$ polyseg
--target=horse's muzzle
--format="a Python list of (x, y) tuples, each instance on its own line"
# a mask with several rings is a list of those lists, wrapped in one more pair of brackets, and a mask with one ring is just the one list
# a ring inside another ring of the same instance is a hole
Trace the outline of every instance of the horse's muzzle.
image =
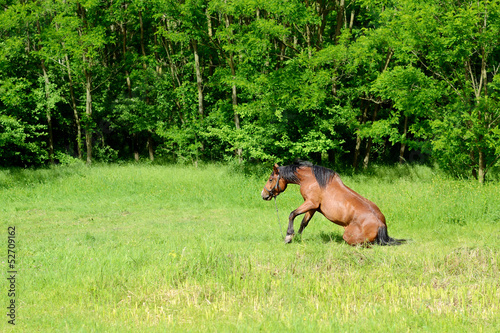
[(272, 195), (265, 190), (263, 190), (261, 194), (262, 199), (268, 201), (272, 199), (273, 197)]

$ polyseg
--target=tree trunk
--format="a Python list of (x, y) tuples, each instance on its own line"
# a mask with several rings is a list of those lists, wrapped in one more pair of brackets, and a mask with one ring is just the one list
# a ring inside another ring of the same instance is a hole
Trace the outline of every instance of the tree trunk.
[(153, 141), (151, 133), (149, 133), (148, 136), (147, 146), (148, 146), (149, 157), (151, 161), (154, 161), (154, 148)]
[[(366, 169), (368, 168), (371, 151), (372, 143), (373, 143), (373, 139), (374, 138), (370, 137), (367, 142), (365, 156), (363, 162), (363, 168)], [(384, 67), (380, 70), (382, 74), (388, 67), (394, 53), (394, 51), (390, 48), (389, 48), (387, 53), (385, 62)], [(379, 110), (380, 106), (380, 100), (376, 105), (373, 116), (372, 121), (373, 122), (375, 122), (378, 110)]]
[(366, 149), (365, 156), (363, 160), (363, 169), (367, 169), (369, 164), (370, 154), (371, 149), (373, 141), (372, 137), (368, 138), (368, 141), (366, 145)]
[(203, 85), (202, 76), (200, 68), (200, 62), (198, 52), (198, 46), (197, 41), (193, 39), (192, 41), (193, 53), (194, 51), (195, 66), (197, 83), (198, 95), (198, 111), (199, 115), (203, 118), (204, 116), (204, 112), (203, 91)]
[(163, 70), (162, 66), (163, 62), (158, 51), (159, 47), (158, 39), (157, 28), (156, 26), (153, 26), (153, 36), (154, 46), (155, 51), (154, 51), (156, 63), (156, 73), (161, 76), (163, 74)]
[[(237, 112), (237, 104), (238, 106), (237, 97), (237, 90), (235, 81), (236, 77), (234, 58), (233, 52), (231, 50), (229, 57), (229, 63), (232, 77), (233, 81), (232, 86), (232, 102), (234, 117), (234, 121), (236, 129), (240, 131), (240, 120), (239, 115)], [(236, 153), (240, 162), (241, 162), (242, 158), (242, 148), (237, 148)], [(230, 28), (230, 21), (228, 15), (225, 15), (226, 24), (226, 28)], [(230, 39), (228, 43), (232, 43)]]
[[(140, 36), (141, 52), (143, 57), (143, 61), (142, 63), (144, 72), (147, 70), (146, 55), (145, 49), (144, 32), (144, 26), (142, 16), (142, 11), (139, 11), (140, 32)], [(153, 148), (151, 135), (152, 134), (148, 133), (148, 139), (147, 144), (150, 160), (154, 160)], [(149, 89), (146, 88), (145, 94), (146, 100), (146, 105), (150, 105), (151, 103), (149, 95)], [(138, 161), (139, 159), (139, 154), (137, 149), (135, 149), (134, 154), (135, 160)], [(155, 59), (157, 59), (157, 55), (155, 53)], [(138, 142), (136, 142), (136, 147), (138, 146)], [(156, 42), (156, 34), (155, 36), (155, 44)], [(158, 66), (156, 70), (158, 74)], [(136, 135), (136, 140), (138, 137)]]
[(370, 154), (371, 149), (373, 140), (372, 137), (369, 137), (366, 145), (366, 149), (365, 156), (363, 160), (363, 169), (367, 169), (369, 164)]
[[(353, 168), (356, 169), (357, 169), (358, 165), (358, 160), (360, 153), (361, 146), (362, 140), (358, 132), (356, 139), (355, 153), (354, 155)], [(363, 125), (366, 123), (368, 107), (368, 104), (366, 104), (364, 109), (361, 121), (362, 126)]]
[(486, 169), (486, 165), (484, 153), (482, 148), (479, 148), (479, 152), (478, 171), (478, 179), (479, 183), (483, 184), (485, 179)]
[(240, 123), (239, 114), (238, 114), (236, 109), (238, 104), (237, 97), (237, 89), (236, 85), (234, 81), (236, 77), (235, 68), (233, 57), (233, 55), (231, 52), (230, 59), (230, 64), (233, 81), (232, 88), (232, 103), (234, 114), (234, 120), (236, 129), (240, 129)]
[(352, 9), (350, 17), (349, 30), (351, 34), (352, 32), (353, 25), (354, 23), (355, 15), (355, 11), (356, 10)]
[(282, 37), (283, 41), (280, 44), (279, 62), (276, 67), (279, 68), (281, 67), (284, 62), (284, 60), (286, 49), (286, 37), (284, 34)]
[(132, 136), (132, 146), (134, 158), (134, 159), (137, 163), (139, 160), (138, 142), (136, 141), (138, 141), (137, 137), (138, 137), (137, 133), (133, 133)]
[(211, 40), (213, 37), (212, 19), (208, 10), (208, 8), (207, 6), (206, 13), (207, 23), (208, 35)]
[(146, 70), (147, 68), (147, 66), (145, 61), (146, 55), (144, 43), (144, 29), (142, 17), (142, 11), (139, 11), (138, 13), (140, 25), (140, 39), (141, 51), (143, 58), (143, 63), (142, 61), (143, 69)]
[[(475, 93), (476, 105), (479, 105), (482, 92), (485, 99), (488, 95), (487, 88), (487, 70), (486, 72), (488, 54), (485, 52), (485, 48), (481, 46), (481, 68), (479, 77), (479, 81), (475, 76), (475, 71), (472, 70), (470, 59), (466, 63), (466, 70), (468, 70), (471, 78), (471, 83)], [(480, 183), (484, 183), (485, 175), (487, 171), (485, 154), (482, 145), (483, 135), (480, 135), (475, 141), (476, 147), (478, 151), (477, 171), (475, 166), (472, 171), (473, 176), (477, 178)], [(479, 108), (477, 118), (478, 123), (484, 123), (484, 116), (483, 111)], [(475, 155), (471, 152), (471, 159), (472, 163), (475, 163), (473, 156)], [(486, 15), (485, 18), (483, 29), (486, 27)]]
[[(49, 140), (48, 144), (49, 148), (49, 159), (51, 164), (53, 165), (55, 164), (54, 159), (54, 152), (52, 120), (51, 117), (51, 109), (49, 100), (50, 98), (50, 83), (45, 65), (45, 62), (42, 58), (41, 64), (45, 85), (45, 106), (46, 116), (48, 127)], [(40, 25), (37, 19), (37, 29), (40, 36), (41, 34), (41, 30)], [(42, 47), (39, 44), (38, 50), (40, 51)]]
[(41, 64), (45, 83), (45, 99), (46, 117), (48, 126), (49, 142), (48, 141), (49, 149), (49, 159), (51, 164), (53, 165), (55, 164), (54, 157), (53, 131), (50, 106), (49, 102), (50, 96), (50, 83), (44, 61), (45, 60), (41, 60)]
[(85, 86), (86, 90), (86, 113), (87, 119), (85, 127), (86, 144), (87, 152), (87, 158), (86, 162), (89, 166), (92, 162), (92, 130), (90, 125), (90, 121), (92, 116), (92, 97), (91, 93), (92, 85), (92, 80), (91, 73), (86, 68), (84, 71), (86, 82)]
[[(406, 145), (407, 144), (403, 141), (401, 143), (401, 145), (399, 157), (399, 164), (401, 164), (405, 162), (404, 156)], [(408, 120), (408, 116), (405, 116), (404, 124), (404, 128), (403, 139), (404, 140), (406, 140), (407, 130)]]
[(342, 27), (344, 24), (344, 20), (345, 12), (344, 14), (345, 8), (345, 0), (340, 0), (337, 7), (336, 30), (335, 28), (335, 43), (339, 43), (338, 42), (341, 32)]
[[(363, 162), (363, 169), (367, 169), (368, 168), (371, 150), (373, 139), (374, 138), (370, 137), (367, 142), (365, 156)], [(374, 122), (376, 119), (377, 113), (380, 106), (378, 103), (375, 109), (372, 120)]]
[[(172, 86), (175, 91), (176, 87), (180, 87), (181, 83), (179, 78), (177, 74), (177, 69), (175, 64), (170, 54), (170, 49), (173, 49), (171, 42), (166, 40), (162, 36), (162, 43), (166, 52), (169, 64), (170, 71), (172, 80)], [(181, 121), (184, 125), (184, 121), (181, 113), (180, 112), (182, 108), (181, 104), (178, 98), (176, 98), (175, 101), (177, 107), (179, 111), (179, 116), (181, 120)]]
[(308, 55), (310, 59), (312, 57), (311, 40), (311, 34), (310, 25), (308, 24), (306, 24), (306, 39), (308, 51)]
[[(233, 79), (232, 90), (232, 103), (234, 115), (234, 121), (236, 130), (240, 130), (240, 118), (238, 113), (237, 110), (238, 103), (237, 98), (237, 90), (235, 82), (234, 82), (236, 74), (235, 73), (235, 69), (233, 57), (233, 55), (231, 52), (230, 59), (230, 63), (231, 71)], [(242, 148), (237, 148), (236, 153), (240, 162), (242, 161)]]
[[(174, 89), (177, 87), (181, 86), (181, 83), (177, 74), (177, 69), (175, 64), (172, 58), (170, 53), (170, 49), (174, 50), (173, 49), (172, 45), (170, 40), (165, 40), (164, 36), (163, 38), (162, 36), (162, 42), (167, 55), (168, 60), (172, 79), (172, 84)], [(176, 104), (177, 103), (180, 108), (180, 105), (177, 100)]]
[[(89, 166), (92, 162), (92, 130), (91, 126), (92, 112), (92, 74), (90, 71), (91, 65), (91, 61), (88, 59), (86, 54), (87, 50), (83, 51), (83, 62), (84, 66), (88, 66), (88, 68), (84, 67), (83, 72), (85, 79), (85, 86), (86, 96), (85, 111), (86, 115), (85, 128), (86, 145), (87, 155), (86, 162)], [(82, 4), (77, 4), (77, 8), (78, 14), (83, 22), (83, 26), (87, 26), (85, 11), (81, 5)], [(78, 28), (78, 33), (81, 38), (83, 34), (82, 28)]]
[[(74, 90), (74, 84), (71, 73), (71, 68), (69, 59), (68, 54), (64, 54), (64, 63), (67, 71), (70, 95), (71, 102), (70, 105), (72, 109), (75, 122), (75, 126), (77, 131), (76, 144), (77, 142), (77, 153), (78, 159), (82, 159), (82, 144), (81, 129), (81, 125), (76, 104), (76, 100)], [(61, 45), (65, 50), (65, 43), (61, 41)], [(59, 30), (59, 26), (56, 22), (55, 26), (57, 30)]]
[[(483, 90), (484, 98), (486, 98), (488, 94), (487, 89), (487, 73), (486, 69), (487, 55), (483, 46), (482, 49), (482, 59), (481, 70), (480, 87), (482, 86)], [(483, 184), (485, 180), (485, 176), (487, 171), (486, 168), (486, 159), (484, 151), (481, 146), (479, 148), (478, 175), (478, 179), (479, 183)], [(481, 110), (478, 113), (479, 123), (483, 122), (483, 118), (484, 116)], [(482, 145), (483, 138), (482, 134), (479, 139), (479, 146)], [(484, 26), (486, 28), (486, 15), (485, 13)], [(479, 100), (476, 101), (479, 102)]]
[(322, 1), (319, 5), (319, 10), (318, 14), (321, 18), (321, 24), (318, 30), (318, 37), (317, 44), (318, 50), (322, 48), (323, 41), (323, 37), (327, 22), (327, 17), (330, 11), (330, 9), (328, 5), (328, 1)]
[(74, 84), (72, 79), (71, 72), (70, 63), (67, 54), (65, 56), (66, 66), (68, 74), (69, 85), (71, 101), (71, 108), (72, 108), (75, 121), (75, 123), (77, 130), (77, 150), (78, 158), (82, 160), (82, 150), (81, 125), (78, 113), (76, 104), (76, 100), (74, 92)]

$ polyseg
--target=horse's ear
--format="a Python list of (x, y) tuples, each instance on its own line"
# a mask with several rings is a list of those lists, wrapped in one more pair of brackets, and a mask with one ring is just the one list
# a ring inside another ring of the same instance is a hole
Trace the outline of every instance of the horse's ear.
[(274, 167), (273, 165), (273, 170), (274, 174), (279, 174), (279, 167), (277, 163), (275, 163)]

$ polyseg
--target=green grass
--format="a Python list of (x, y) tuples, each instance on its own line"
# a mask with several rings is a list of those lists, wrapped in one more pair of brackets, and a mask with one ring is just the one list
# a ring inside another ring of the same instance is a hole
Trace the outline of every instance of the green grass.
[[(7, 252), (7, 226), (16, 226), (17, 310), (16, 331), (119, 332), (153, 331), (232, 332), (236, 331), (351, 332), (500, 332), (500, 186), (497, 182), (480, 186), (473, 182), (451, 180), (425, 167), (376, 169), (371, 175), (341, 176), (347, 185), (377, 203), (386, 216), (390, 235), (397, 238), (411, 238), (413, 242), (397, 247), (356, 248), (346, 245), (341, 239), (342, 229), (316, 214), (301, 238), (287, 246), (282, 242), (273, 202), (262, 201), (260, 193), (270, 170), (259, 176), (246, 176), (226, 166), (211, 165), (198, 168), (178, 166), (118, 165), (87, 168), (82, 166), (61, 167), (45, 170), (0, 170), (0, 246)], [(278, 199), (282, 228), (289, 213), (302, 202), (297, 186), (290, 186)], [(0, 307), (5, 310), (9, 301), (5, 278), (1, 286)], [(11, 329), (4, 314), (0, 322), (0, 331)], [(1, 260), (5, 277), (8, 269), (5, 255)]]

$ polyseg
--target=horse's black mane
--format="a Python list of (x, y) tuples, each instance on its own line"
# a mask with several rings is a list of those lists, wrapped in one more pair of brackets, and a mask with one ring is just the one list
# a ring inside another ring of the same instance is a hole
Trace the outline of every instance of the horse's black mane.
[(310, 162), (306, 161), (297, 161), (293, 164), (279, 167), (279, 172), (280, 176), (288, 182), (299, 184), (299, 180), (297, 176), (297, 170), (302, 167), (308, 167), (312, 169), (314, 175), (320, 186), (320, 187), (324, 188), (328, 183), (335, 175), (335, 171), (324, 167), (315, 165)]

